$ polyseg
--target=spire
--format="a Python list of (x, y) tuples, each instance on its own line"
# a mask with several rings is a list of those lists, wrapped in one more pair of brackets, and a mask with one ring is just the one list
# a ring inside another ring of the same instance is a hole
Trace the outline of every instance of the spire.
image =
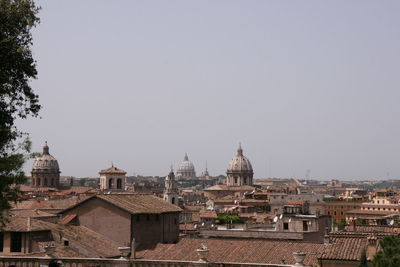
[(205, 170), (208, 171), (207, 160), (206, 160), (205, 164), (206, 162), (205, 167), (206, 167)]
[(187, 153), (185, 151), (184, 161), (189, 161)]
[(241, 142), (239, 142), (239, 147), (237, 151), (237, 156), (243, 156), (243, 151), (241, 146)]
[(43, 155), (49, 155), (49, 148), (47, 144), (47, 141), (45, 141), (45, 146), (43, 148)]

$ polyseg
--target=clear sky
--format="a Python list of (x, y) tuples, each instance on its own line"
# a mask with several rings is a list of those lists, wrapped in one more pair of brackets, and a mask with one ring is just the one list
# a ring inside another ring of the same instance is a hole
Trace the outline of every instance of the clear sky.
[[(34, 31), (34, 56), (37, 60), (39, 76), (32, 84), (39, 95), (42, 106), (41, 119), (31, 119), (19, 122), (20, 128), (30, 133), (34, 151), (40, 151), (47, 139), (52, 154), (57, 158), (63, 175), (97, 177), (99, 171), (110, 166), (112, 162), (132, 175), (167, 175), (171, 163), (176, 168), (186, 151), (200, 175), (207, 159), (211, 175), (223, 174), (241, 141), (245, 155), (252, 162), (256, 177), (304, 177), (309, 168), (312, 178), (328, 179), (335, 178), (343, 179), (400, 178), (400, 1), (337, 1), (248, 1), (171, 1), (75, 1), (39, 1), (41, 23)], [(25, 168), (28, 172), (32, 166), (29, 161)]]

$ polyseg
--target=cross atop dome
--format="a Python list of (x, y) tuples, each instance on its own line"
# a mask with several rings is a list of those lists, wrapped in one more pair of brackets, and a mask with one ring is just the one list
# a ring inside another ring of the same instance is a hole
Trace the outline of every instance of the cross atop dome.
[(241, 142), (239, 142), (239, 147), (237, 151), (237, 156), (243, 156), (243, 150), (241, 146)]
[(47, 141), (45, 141), (45, 144), (43, 148), (43, 155), (49, 155), (49, 147), (47, 143)]

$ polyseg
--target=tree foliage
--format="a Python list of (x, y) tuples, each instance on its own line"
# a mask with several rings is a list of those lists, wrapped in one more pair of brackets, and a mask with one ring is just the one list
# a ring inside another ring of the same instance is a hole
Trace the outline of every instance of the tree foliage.
[(367, 252), (365, 247), (361, 252), (360, 261), (359, 267), (368, 267), (367, 256)]
[(0, 0), (0, 189), (2, 193), (0, 195), (0, 222), (3, 222), (4, 211), (10, 208), (9, 201), (16, 201), (19, 193), (17, 185), (23, 183), (25, 180), (22, 168), (28, 154), (30, 147), (30, 143), (25, 134), (18, 130), (15, 124), (17, 119), (24, 119), (30, 116), (37, 116), (40, 109), (38, 101), (38, 97), (34, 92), (30, 85), (30, 81), (37, 77), (36, 63), (32, 56), (31, 48), (32, 44), (32, 37), (31, 30), (40, 22), (37, 16), (39, 9), (32, 0)]
[(375, 255), (372, 261), (374, 267), (396, 267), (400, 266), (400, 238), (397, 236), (388, 236), (384, 238), (380, 241), (380, 245), (382, 249)]
[(239, 216), (235, 215), (221, 214), (219, 214), (217, 218), (220, 224), (235, 223), (239, 223), (240, 221), (240, 220)]

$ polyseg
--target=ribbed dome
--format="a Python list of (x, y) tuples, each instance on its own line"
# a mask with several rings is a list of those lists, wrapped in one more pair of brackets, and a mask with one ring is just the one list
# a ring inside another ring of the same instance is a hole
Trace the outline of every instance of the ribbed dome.
[(181, 162), (178, 168), (177, 172), (194, 172), (195, 170), (193, 163), (190, 161), (189, 160), (187, 154), (185, 154), (184, 160)]
[(240, 145), (237, 151), (237, 154), (230, 162), (228, 166), (227, 172), (229, 173), (232, 172), (242, 172), (244, 171), (253, 172), (252, 166), (249, 160), (243, 155), (243, 151)]
[(196, 176), (195, 173), (195, 169), (193, 163), (190, 161), (189, 160), (187, 154), (185, 153), (184, 159), (180, 164), (177, 170), (177, 177), (186, 178), (193, 178)]
[(49, 154), (49, 148), (46, 141), (45, 147), (44, 145), (43, 150), (43, 154), (39, 157), (35, 158), (35, 161), (34, 159), (32, 170), (50, 170), (54, 171), (59, 172), (59, 167), (58, 162), (53, 156)]

